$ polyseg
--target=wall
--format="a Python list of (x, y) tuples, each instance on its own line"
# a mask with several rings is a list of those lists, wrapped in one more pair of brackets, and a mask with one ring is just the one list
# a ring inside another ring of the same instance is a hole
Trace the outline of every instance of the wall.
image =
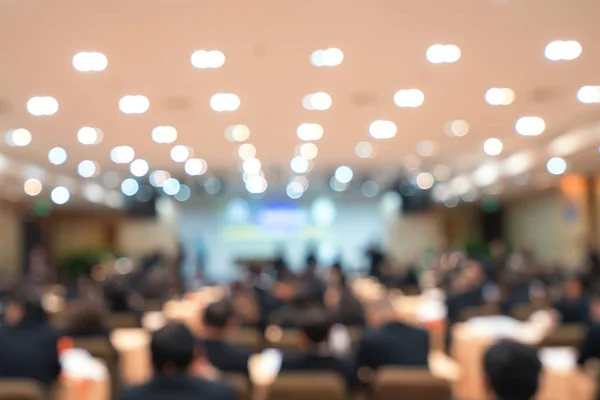
[(14, 208), (0, 203), (0, 271), (8, 271), (15, 272), (19, 271), (21, 267), (22, 233), (21, 219), (19, 214)]

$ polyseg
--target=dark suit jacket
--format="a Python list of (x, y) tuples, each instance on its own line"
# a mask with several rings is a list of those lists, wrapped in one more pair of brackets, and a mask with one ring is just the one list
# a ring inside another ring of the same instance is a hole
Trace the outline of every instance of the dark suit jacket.
[(213, 366), (224, 372), (236, 372), (248, 374), (248, 360), (253, 353), (252, 350), (223, 341), (219, 340), (204, 340), (200, 342), (204, 347), (206, 352), (206, 356)]
[(157, 376), (145, 384), (129, 388), (123, 390), (119, 397), (120, 400), (236, 400), (236, 395), (235, 390), (223, 381), (210, 381), (197, 378), (184, 374), (180, 374), (169, 376)]
[(0, 326), (0, 378), (29, 378), (38, 381), (45, 386), (49, 386), (57, 380), (62, 369), (59, 361), (57, 345), (60, 334), (50, 324), (30, 321), (23, 321), (15, 326)]
[(585, 338), (582, 343), (580, 347), (579, 352), (578, 364), (582, 365), (588, 360), (593, 358), (600, 359), (600, 323), (597, 323), (590, 326)]
[(585, 296), (578, 300), (562, 300), (554, 304), (554, 308), (560, 313), (562, 320), (562, 324), (571, 324), (578, 323), (585, 324), (589, 322), (589, 299)]
[(314, 352), (308, 352), (303, 354), (287, 354), (283, 357), (281, 369), (282, 372), (289, 372), (291, 371), (298, 372), (302, 371), (307, 372), (313, 372), (324, 371), (337, 373), (341, 375), (346, 382), (348, 388), (353, 388), (358, 384), (357, 375), (357, 370), (355, 364), (349, 360), (329, 355), (321, 355)]
[(413, 366), (417, 367), (428, 366), (429, 344), (429, 336), (428, 332), (420, 328), (397, 322), (383, 326), (379, 329), (365, 332), (359, 344), (357, 355), (357, 362), (359, 367), (365, 366), (375, 370), (380, 367), (385, 366)]

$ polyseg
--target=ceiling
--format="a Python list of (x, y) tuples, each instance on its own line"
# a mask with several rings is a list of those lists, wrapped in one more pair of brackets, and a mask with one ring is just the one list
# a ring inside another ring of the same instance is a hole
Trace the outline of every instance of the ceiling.
[[(134, 147), (136, 157), (148, 160), (151, 170), (164, 169), (177, 176), (184, 175), (183, 164), (170, 160), (170, 148), (179, 143), (190, 147), (195, 156), (207, 160), (209, 174), (233, 174), (240, 178), (237, 144), (225, 139), (226, 126), (242, 123), (250, 128), (249, 142), (255, 146), (264, 170), (276, 169), (288, 179), (289, 164), (300, 142), (295, 129), (303, 122), (320, 123), (324, 128), (312, 174), (329, 175), (340, 165), (349, 165), (357, 175), (376, 176), (401, 169), (407, 155), (414, 154), (420, 141), (433, 140), (439, 150), (435, 156), (420, 158), (422, 171), (444, 163), (456, 174), (470, 172), (491, 158), (482, 151), (486, 138), (501, 138), (505, 148), (498, 160), (520, 150), (537, 153), (540, 166), (551, 156), (546, 147), (554, 139), (574, 129), (587, 129), (600, 119), (600, 104), (583, 104), (576, 100), (577, 90), (584, 85), (600, 85), (600, 23), (600, 2), (594, 0), (549, 1), (545, 0), (413, 0), (208, 1), (186, 0), (0, 0), (0, 130), (24, 128), (32, 133), (32, 143), (24, 148), (0, 144), (0, 151), (12, 159), (41, 166), (51, 175), (77, 177), (77, 165), (83, 160), (95, 160), (103, 171), (119, 171), (123, 179), (129, 175), (129, 165), (117, 165), (110, 160), (111, 149), (122, 144)], [(553, 40), (577, 40), (584, 48), (580, 57), (572, 61), (551, 62), (544, 57), (544, 47)], [(108, 67), (103, 72), (83, 73), (73, 69), (72, 56), (81, 51), (101, 51), (108, 59)], [(455, 44), (462, 50), (459, 62), (449, 64), (430, 64), (424, 54), (434, 43)], [(195, 69), (189, 56), (197, 49), (219, 50), (227, 57), (223, 67), (216, 69)], [(309, 63), (312, 51), (336, 46), (344, 52), (343, 62), (334, 68), (318, 68)], [(31, 96), (52, 96), (60, 103), (56, 115), (41, 117), (29, 115), (26, 105)], [(538, 137), (523, 137), (514, 132), (517, 118), (530, 115), (544, 118), (547, 130)], [(142, 94), (151, 101), (147, 113), (128, 116), (119, 110), (119, 99), (126, 94)], [(210, 108), (210, 97), (217, 92), (237, 93), (242, 103), (237, 111), (217, 113)], [(414, 88), (421, 90), (426, 98), (419, 108), (398, 108), (393, 101), (395, 91)], [(483, 99), (487, 88), (510, 87), (517, 97), (510, 106), (492, 107)], [(369, 134), (369, 124), (377, 119), (391, 120), (399, 127), (395, 138), (375, 141)], [(303, 95), (321, 91), (331, 94), (333, 106), (325, 111), (306, 111), (302, 105)], [(177, 127), (178, 140), (172, 145), (153, 143), (151, 131), (160, 124)], [(84, 126), (98, 127), (104, 134), (101, 144), (85, 146), (77, 141), (77, 131)], [(450, 137), (443, 128), (448, 120), (465, 119), (471, 127), (465, 137)], [(600, 136), (585, 145), (589, 162), (569, 164), (570, 169), (589, 169), (595, 162)], [(48, 151), (58, 145), (68, 152), (67, 162), (56, 167), (48, 161)], [(355, 146), (362, 141), (373, 142), (376, 156), (362, 160), (355, 153)]]

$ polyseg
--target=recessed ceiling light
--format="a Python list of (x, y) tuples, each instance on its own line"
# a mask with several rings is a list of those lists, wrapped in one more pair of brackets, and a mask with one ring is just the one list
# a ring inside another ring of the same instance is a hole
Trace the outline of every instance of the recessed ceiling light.
[(137, 159), (133, 161), (132, 161), (130, 165), (130, 171), (134, 176), (138, 177), (142, 177), (148, 173), (149, 171), (149, 165), (147, 161), (143, 159)]
[(336, 169), (334, 176), (337, 181), (343, 184), (349, 183), (352, 180), (353, 176), (353, 172), (351, 168), (347, 166), (341, 166)]
[(587, 104), (600, 103), (600, 86), (591, 86), (583, 86), (578, 90), (577, 95), (577, 99), (582, 103)]
[(503, 161), (502, 168), (502, 174), (509, 176), (516, 176), (525, 173), (532, 166), (534, 159), (531, 153), (522, 152), (520, 153), (516, 153), (512, 155)]
[(24, 191), (27, 195), (32, 196), (36, 196), (40, 194), (42, 190), (43, 186), (40, 180), (33, 178), (29, 178), (31, 179), (26, 180), (24, 184)]
[(174, 178), (168, 178), (164, 183), (162, 187), (165, 194), (172, 196), (176, 195), (179, 191), (181, 186), (180, 181)]
[(296, 173), (305, 173), (307, 172), (309, 168), (309, 164), (308, 160), (300, 156), (296, 156), (291, 160), (290, 165), (291, 169)]
[(170, 174), (166, 171), (162, 170), (156, 170), (151, 173), (149, 179), (151, 185), (155, 187), (162, 187), (165, 181), (170, 178)]
[(423, 190), (425, 190), (430, 189), (433, 185), (435, 181), (435, 180), (432, 174), (427, 172), (422, 172), (417, 175), (415, 182), (418, 187)]
[(256, 150), (255, 146), (249, 143), (245, 143), (241, 145), (240, 145), (238, 149), (238, 156), (243, 159), (247, 159), (252, 158), (256, 156)]
[(454, 137), (462, 137), (467, 135), (469, 131), (470, 127), (469, 123), (464, 120), (452, 120), (447, 122), (444, 126), (444, 130), (447, 135)]
[(397, 132), (397, 128), (396, 124), (391, 121), (383, 120), (374, 120), (369, 126), (369, 132), (372, 137), (376, 139), (386, 139), (393, 138)]
[(112, 161), (118, 164), (124, 164), (132, 162), (135, 157), (135, 152), (133, 148), (129, 146), (117, 146), (111, 150), (110, 156)]
[(545, 56), (548, 60), (555, 61), (568, 61), (573, 60), (577, 58), (581, 55), (582, 51), (582, 47), (580, 43), (574, 40), (562, 41), (559, 40), (550, 42), (545, 48)]
[(436, 44), (429, 47), (426, 53), (426, 57), (429, 62), (434, 64), (447, 63), (454, 63), (458, 61), (461, 56), (461, 52), (460, 48), (455, 45), (451, 44), (447, 45), (440, 44)]
[(174, 142), (177, 138), (178, 133), (175, 127), (169, 126), (158, 126), (152, 130), (152, 138), (154, 142), (161, 144), (170, 144)]
[(554, 175), (562, 175), (567, 169), (567, 164), (565, 160), (563, 158), (559, 157), (552, 157), (552, 158), (548, 160), (546, 167), (547, 167), (548, 172)]
[(47, 96), (36, 96), (30, 98), (27, 103), (27, 109), (29, 113), (35, 116), (47, 116), (54, 115), (58, 111), (59, 107), (58, 101), (55, 98)]
[(48, 158), (51, 163), (55, 165), (59, 165), (64, 163), (67, 159), (67, 153), (65, 149), (60, 147), (53, 147), (48, 153)]
[(416, 150), (417, 154), (422, 157), (430, 157), (435, 156), (439, 152), (439, 148), (437, 144), (433, 141), (429, 140), (424, 140), (417, 143)]
[(333, 67), (341, 64), (344, 58), (343, 52), (337, 48), (329, 48), (324, 50), (317, 50), (312, 53), (310, 58), (311, 64), (317, 67)]
[(205, 160), (197, 158), (191, 158), (186, 161), (184, 168), (186, 173), (192, 176), (199, 176), (204, 174), (207, 170), (207, 164)]
[(131, 178), (127, 178), (122, 182), (121, 187), (121, 192), (125, 195), (130, 197), (135, 195), (138, 191), (139, 189), (139, 184), (135, 179)]
[(311, 94), (305, 95), (302, 100), (302, 104), (305, 109), (310, 110), (324, 111), (330, 108), (332, 104), (332, 99), (330, 95), (324, 92), (319, 92)]
[(299, 183), (302, 187), (305, 192), (308, 189), (309, 185), (309, 183), (308, 178), (307, 178), (304, 176), (296, 176), (290, 181)]
[(181, 184), (179, 190), (175, 196), (175, 199), (181, 202), (187, 201), (191, 196), (191, 190), (188, 185)]
[(500, 169), (497, 163), (489, 163), (483, 165), (476, 169), (473, 175), (473, 181), (479, 186), (487, 186), (493, 184), (499, 177), (500, 173)]
[(298, 126), (297, 130), (297, 134), (298, 138), (304, 141), (315, 141), (320, 139), (323, 135), (324, 131), (322, 126), (316, 123), (303, 123)]
[(292, 199), (297, 199), (301, 197), (305, 191), (303, 187), (300, 183), (294, 181), (289, 183), (288, 184), (286, 188), (286, 194)]
[(30, 144), (32, 140), (32, 135), (28, 130), (21, 128), (13, 130), (10, 130), (6, 133), (5, 138), (6, 143), (10, 146), (17, 147), (24, 147)]
[(72, 62), (73, 66), (77, 71), (84, 72), (99, 72), (105, 70), (108, 64), (107, 58), (104, 54), (97, 52), (81, 52), (74, 55)]
[(372, 144), (368, 142), (359, 142), (355, 147), (355, 151), (356, 155), (360, 158), (369, 158), (373, 157), (374, 153), (374, 149)]
[(513, 90), (509, 88), (489, 88), (486, 92), (484, 97), (487, 103), (494, 106), (505, 106), (511, 104), (515, 98), (515, 94)]
[(83, 127), (78, 130), (77, 136), (78, 140), (81, 144), (88, 145), (92, 145), (100, 143), (102, 141), (103, 137), (102, 131), (96, 128), (90, 127)]
[(85, 178), (89, 178), (95, 176), (99, 173), (99, 168), (96, 162), (89, 160), (85, 160), (81, 162), (80, 162), (78, 166), (78, 173), (81, 177)]
[(51, 199), (55, 204), (62, 205), (68, 202), (70, 198), (70, 193), (68, 189), (66, 187), (62, 186), (58, 186), (53, 189), (51, 193)]
[(226, 128), (225, 133), (226, 139), (231, 142), (242, 142), (248, 140), (250, 136), (250, 132), (249, 128), (245, 125), (231, 125)]
[(122, 112), (126, 114), (143, 114), (149, 109), (150, 103), (148, 98), (142, 95), (126, 95), (121, 98), (119, 102), (119, 107)]
[(330, 179), (330, 188), (335, 191), (337, 192), (341, 192), (345, 191), (350, 187), (349, 183), (343, 183), (338, 181), (335, 177), (335, 176)]
[(215, 50), (196, 50), (191, 56), (191, 62), (193, 66), (199, 69), (210, 69), (219, 68), (223, 66), (226, 60), (225, 55), (221, 51)]
[(299, 155), (308, 160), (311, 160), (315, 158), (318, 154), (318, 147), (313, 143), (305, 143), (300, 146), (299, 153)]
[(260, 175), (251, 175), (247, 180), (245, 185), (246, 189), (249, 193), (257, 194), (265, 192), (268, 186), (266, 179)]
[(516, 132), (523, 136), (537, 136), (543, 133), (545, 129), (545, 123), (543, 119), (539, 117), (531, 116), (526, 116), (518, 119), (515, 125)]
[(180, 145), (176, 145), (171, 149), (170, 154), (172, 160), (179, 163), (185, 162), (187, 160), (192, 156), (190, 148), (188, 146)]
[(211, 107), (214, 111), (221, 112), (229, 112), (234, 111), (238, 109), (241, 103), (240, 98), (236, 94), (230, 93), (218, 93), (211, 96), (210, 103)]
[(247, 173), (248, 174), (257, 174), (260, 172), (261, 168), (261, 161), (256, 158), (249, 158), (243, 161), (243, 171)]
[(496, 156), (502, 153), (503, 149), (503, 142), (496, 138), (488, 138), (484, 143), (483, 148), (485, 153), (491, 156)]
[(394, 101), (396, 105), (401, 108), (414, 108), (418, 107), (422, 105), (424, 101), (424, 96), (423, 92), (417, 89), (404, 89), (396, 92), (394, 96)]

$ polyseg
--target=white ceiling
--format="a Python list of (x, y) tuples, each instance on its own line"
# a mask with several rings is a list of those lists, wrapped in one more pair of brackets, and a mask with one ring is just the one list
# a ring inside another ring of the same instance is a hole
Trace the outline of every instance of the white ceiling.
[[(488, 158), (481, 149), (485, 138), (496, 137), (504, 142), (503, 158), (520, 149), (538, 152), (557, 136), (600, 119), (600, 104), (586, 105), (576, 101), (577, 89), (584, 85), (600, 85), (600, 47), (599, 0), (493, 0), (311, 0), (295, 1), (253, 0), (202, 1), (196, 0), (0, 0), (0, 130), (26, 128), (33, 134), (32, 144), (19, 148), (0, 144), (0, 151), (11, 158), (47, 168), (48, 172), (76, 176), (80, 160), (97, 160), (103, 171), (116, 170), (128, 176), (128, 166), (110, 162), (110, 150), (117, 145), (129, 145), (155, 169), (166, 169), (175, 174), (183, 174), (183, 165), (170, 160), (170, 145), (153, 143), (150, 132), (158, 125), (173, 125), (180, 132), (176, 143), (192, 147), (195, 156), (206, 160), (210, 171), (238, 170), (239, 160), (236, 154), (238, 144), (227, 141), (223, 131), (230, 124), (246, 124), (252, 132), (248, 142), (255, 145), (263, 165), (287, 170), (299, 140), (295, 131), (300, 122), (319, 122), (325, 129), (313, 171), (329, 173), (342, 163), (360, 172), (377, 174), (390, 168), (400, 168), (406, 155), (414, 153), (419, 140), (434, 140), (439, 147), (439, 155), (421, 160), (423, 170), (443, 162), (457, 173), (472, 170)], [(544, 47), (552, 40), (577, 40), (583, 47), (582, 55), (574, 61), (552, 62), (544, 58)], [(108, 56), (108, 69), (98, 73), (81, 73), (72, 68), (72, 56), (81, 51), (98, 51)], [(463, 53), (456, 64), (430, 64), (424, 56), (428, 47), (436, 43), (456, 44)], [(223, 68), (202, 70), (192, 67), (189, 56), (197, 49), (218, 49), (228, 58)], [(35, 117), (26, 112), (27, 99), (35, 95), (56, 97), (61, 108), (54, 116)], [(335, 46), (344, 52), (344, 63), (334, 68), (315, 68), (309, 61), (312, 51)], [(538, 137), (520, 137), (513, 128), (518, 117), (525, 115), (540, 116), (546, 121), (546, 132)], [(119, 99), (126, 94), (143, 94), (150, 99), (150, 109), (143, 115), (125, 115), (118, 108)], [(242, 99), (238, 111), (218, 114), (209, 107), (210, 96), (218, 92), (233, 92)], [(396, 108), (392, 97), (398, 89), (419, 88), (426, 97), (421, 108)], [(484, 92), (491, 87), (513, 88), (517, 99), (508, 107), (492, 107), (484, 101)], [(377, 118), (395, 121), (399, 131), (393, 139), (375, 141), (368, 134), (368, 125)], [(328, 111), (306, 111), (300, 103), (304, 95), (323, 90), (331, 95), (334, 103)], [(105, 135), (100, 145), (84, 146), (77, 141), (77, 130), (83, 126), (99, 127)], [(463, 118), (472, 126), (467, 137), (448, 137), (443, 128), (446, 121)], [(56, 167), (48, 162), (47, 153), (54, 145), (66, 148), (69, 161)], [(361, 160), (353, 151), (359, 141), (374, 141), (375, 158)]]

